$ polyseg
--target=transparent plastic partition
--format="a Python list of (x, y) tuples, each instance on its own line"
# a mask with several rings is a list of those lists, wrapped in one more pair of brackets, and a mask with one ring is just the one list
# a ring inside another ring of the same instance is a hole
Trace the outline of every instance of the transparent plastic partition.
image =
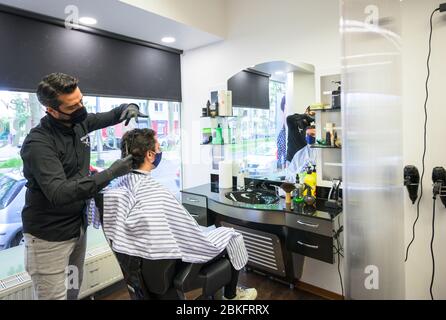
[(342, 98), (344, 137), (343, 153), (344, 165), (343, 171), (344, 183), (345, 269), (346, 297), (350, 299), (403, 299), (405, 295), (404, 276), (404, 229), (403, 204), (402, 157), (401, 52), (401, 33), (400, 0), (342, 0), (341, 5), (341, 29), (343, 46), (342, 63)]

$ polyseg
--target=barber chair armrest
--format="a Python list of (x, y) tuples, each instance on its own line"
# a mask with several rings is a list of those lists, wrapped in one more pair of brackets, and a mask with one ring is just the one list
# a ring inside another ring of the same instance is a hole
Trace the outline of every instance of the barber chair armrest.
[(182, 262), (178, 267), (177, 272), (173, 280), (173, 284), (176, 289), (183, 292), (196, 289), (202, 285), (198, 281), (198, 274), (202, 266), (201, 264), (197, 264), (187, 263)]

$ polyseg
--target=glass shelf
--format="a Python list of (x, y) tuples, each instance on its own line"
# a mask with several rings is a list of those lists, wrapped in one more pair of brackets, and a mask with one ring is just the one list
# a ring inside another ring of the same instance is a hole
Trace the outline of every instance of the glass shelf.
[[(341, 131), (344, 129), (341, 127), (333, 127), (333, 130), (337, 131)], [(324, 127), (323, 131), (324, 130), (326, 136), (326, 130)]]
[(310, 111), (317, 112), (319, 111), (324, 112), (335, 112), (343, 110), (340, 108), (332, 109), (334, 108), (327, 108), (325, 109), (310, 109)]
[(321, 149), (343, 149), (338, 147), (332, 146), (316, 145), (310, 145), (310, 148)]
[(327, 162), (322, 164), (326, 166), (338, 167), (342, 167), (343, 164), (341, 163), (335, 163)]
[(234, 118), (237, 116), (217, 116), (213, 117), (209, 116), (202, 116), (199, 118), (213, 118), (211, 119), (218, 118)]

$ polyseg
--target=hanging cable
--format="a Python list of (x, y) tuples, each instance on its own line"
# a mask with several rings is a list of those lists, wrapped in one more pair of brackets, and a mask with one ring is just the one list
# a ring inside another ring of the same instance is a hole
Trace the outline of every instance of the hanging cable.
[(336, 241), (336, 245), (333, 244), (333, 247), (337, 250), (333, 253), (338, 256), (337, 257), (337, 265), (341, 288), (342, 296), (344, 299), (344, 291), (343, 280), (341, 271), (340, 267), (341, 257), (343, 258), (344, 257), (343, 252), (343, 248), (342, 243), (339, 238), (343, 231), (343, 226), (340, 225), (340, 218), (338, 215), (338, 230), (334, 232), (334, 237)]
[(419, 218), (420, 212), (420, 203), (422, 199), (423, 195), (423, 180), (425, 172), (425, 160), (427, 148), (427, 134), (428, 114), (427, 109), (429, 97), (429, 90), (430, 68), (430, 59), (432, 51), (432, 46), (433, 24), (433, 17), (436, 12), (441, 10), (438, 8), (433, 11), (430, 17), (430, 26), (429, 45), (429, 49), (427, 61), (427, 77), (425, 85), (426, 94), (424, 106), (425, 119), (424, 122), (423, 146), (422, 167), (422, 171), (420, 181), (420, 196), (417, 203), (417, 215), (415, 220), (413, 224), (412, 233), (412, 239), (407, 247), (406, 252), (405, 262), (407, 262), (410, 248), (415, 239), (415, 232), (416, 224)]
[(436, 197), (434, 197), (433, 202), (433, 207), (432, 226), (432, 236), (430, 246), (432, 261), (432, 274), (430, 286), (430, 295), (432, 300), (434, 300), (433, 291), (433, 287), (435, 275), (435, 259), (433, 245), (434, 245), (435, 229), (435, 224), (436, 204)]
[[(338, 251), (338, 271), (340, 279), (341, 289), (343, 299), (344, 297), (344, 292), (343, 281), (342, 274), (340, 268), (341, 255), (342, 255), (340, 251), (343, 249), (340, 249)], [(337, 239), (338, 247), (340, 248), (339, 239)]]

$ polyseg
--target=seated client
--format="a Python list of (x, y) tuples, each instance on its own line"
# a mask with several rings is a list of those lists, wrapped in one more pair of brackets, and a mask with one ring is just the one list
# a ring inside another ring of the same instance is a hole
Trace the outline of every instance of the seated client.
[(226, 250), (232, 266), (232, 279), (230, 284), (225, 287), (224, 298), (229, 299), (252, 300), (256, 298), (258, 292), (254, 289), (243, 289), (237, 286), (239, 270), (246, 265), (248, 258), (242, 235), (231, 228), (220, 227), (210, 231), (203, 230), (189, 213), (166, 188), (152, 178), (151, 173), (160, 163), (162, 155), (154, 130), (148, 129), (136, 129), (126, 133), (123, 137), (121, 147), (122, 157), (132, 154), (133, 158), (133, 171), (127, 175), (115, 180), (112, 187), (104, 191), (103, 229), (115, 252), (151, 260), (172, 259), (180, 259), (185, 262), (192, 263), (206, 263), (217, 257)]

